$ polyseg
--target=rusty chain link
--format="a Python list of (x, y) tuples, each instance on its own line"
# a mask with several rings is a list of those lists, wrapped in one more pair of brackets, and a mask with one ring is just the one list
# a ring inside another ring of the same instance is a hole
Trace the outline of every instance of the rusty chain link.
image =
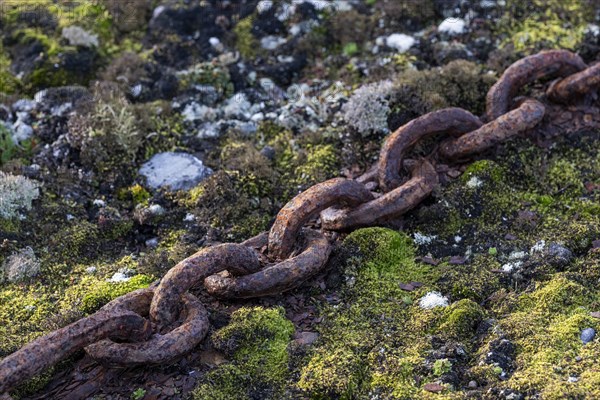
[[(422, 202), (438, 185), (443, 166), (464, 164), (468, 159), (514, 136), (537, 132), (545, 139), (583, 129), (600, 127), (600, 109), (591, 106), (600, 88), (600, 63), (588, 67), (578, 55), (564, 50), (552, 50), (526, 57), (511, 65), (489, 91), (486, 99), (487, 111), (483, 120), (460, 108), (449, 108), (428, 113), (402, 126), (387, 138), (376, 165), (357, 179), (336, 178), (317, 184), (295, 197), (282, 208), (270, 230), (240, 244), (223, 244), (203, 249), (175, 265), (157, 284), (125, 295), (107, 304), (96, 313), (37, 339), (0, 361), (0, 395), (82, 348), (95, 359), (110, 366), (128, 366), (169, 362), (192, 350), (203, 340), (209, 329), (208, 313), (199, 300), (188, 291), (202, 283), (210, 295), (221, 298), (236, 299), (273, 295), (294, 288), (323, 269), (332, 250), (332, 240), (322, 231), (348, 231), (358, 227), (384, 223), (397, 218)], [(428, 157), (415, 160), (405, 159), (406, 154), (417, 143), (428, 137), (435, 137), (438, 144)], [(516, 98), (520, 89), (539, 80), (552, 80), (539, 99)], [(321, 230), (309, 229), (304, 226), (318, 217)], [(401, 171), (411, 169), (411, 177), (407, 180)]]

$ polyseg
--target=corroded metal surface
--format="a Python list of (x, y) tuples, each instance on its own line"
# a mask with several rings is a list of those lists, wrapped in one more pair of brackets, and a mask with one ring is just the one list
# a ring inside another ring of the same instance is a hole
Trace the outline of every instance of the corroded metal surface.
[(145, 341), (152, 333), (150, 322), (132, 311), (116, 309), (110, 311), (102, 310), (92, 315), (37, 339), (15, 352), (0, 361), (0, 393), (6, 392), (18, 384), (34, 376), (50, 366), (62, 360), (88, 345), (108, 337), (118, 340), (130, 340)]
[(389, 191), (399, 186), (402, 181), (400, 174), (405, 151), (419, 141), (429, 136), (444, 133), (455, 136), (469, 132), (479, 128), (482, 124), (478, 117), (465, 110), (458, 108), (448, 108), (432, 112), (411, 121), (398, 129), (388, 137), (383, 146), (380, 153), (378, 168), (379, 186), (385, 191)]
[[(85, 349), (90, 356), (103, 364), (111, 366), (134, 366), (150, 364), (160, 364), (167, 363), (189, 352), (203, 340), (209, 329), (210, 325), (207, 311), (199, 300), (189, 293), (185, 293), (181, 298), (184, 308), (185, 318), (179, 326), (163, 335), (156, 333), (146, 341), (131, 343), (117, 343), (111, 340), (112, 338), (101, 340), (89, 345)], [(149, 309), (153, 289), (142, 289), (123, 296), (131, 303), (135, 303), (135, 307)], [(108, 308), (120, 309), (126, 305), (120, 304), (111, 304)]]
[(425, 160), (418, 164), (413, 172), (413, 176), (409, 181), (395, 189), (369, 202), (362, 204), (355, 208), (349, 209), (329, 208), (321, 213), (322, 225), (324, 229), (333, 230), (347, 230), (359, 227), (372, 225), (384, 222), (402, 215), (422, 202), (425, 198), (429, 196), (438, 182), (438, 177), (434, 167)]
[(440, 154), (447, 159), (458, 160), (483, 151), (511, 137), (519, 134), (531, 129), (541, 122), (545, 113), (545, 106), (536, 100), (528, 99), (523, 102), (518, 108), (505, 114), (474, 131), (464, 135), (458, 138), (449, 140), (442, 144), (440, 148)]
[(489, 120), (493, 120), (501, 116), (510, 110), (512, 100), (516, 95), (519, 89), (526, 85), (543, 78), (562, 77), (584, 70), (587, 66), (582, 59), (577, 55), (571, 52), (564, 50), (553, 50), (549, 51), (544, 51), (534, 55), (526, 57), (516, 62), (509, 67), (492, 87), (488, 93), (487, 98), (487, 115)]
[(343, 178), (336, 178), (318, 184), (301, 193), (286, 204), (279, 212), (275, 222), (270, 231), (268, 247), (270, 255), (278, 259), (283, 259), (290, 255), (302, 226), (312, 217), (316, 215), (321, 211), (333, 205), (344, 205), (355, 206), (371, 200), (373, 196), (361, 183)]
[(203, 282), (204, 278), (227, 269), (232, 275), (245, 275), (260, 270), (260, 263), (256, 252), (249, 247), (238, 244), (228, 243), (206, 248), (185, 259), (169, 270), (163, 278), (155, 291), (150, 308), (150, 315), (153, 321), (157, 324), (160, 331), (164, 332), (178, 318), (181, 302), (181, 296), (191, 288)]
[(600, 87), (600, 63), (598, 63), (580, 72), (571, 75), (571, 76), (555, 82), (549, 87), (547, 94), (550, 100), (563, 103), (569, 102), (580, 98), (592, 91), (597, 91)]
[(331, 250), (331, 245), (325, 236), (320, 232), (309, 230), (302, 230), (302, 236), (306, 243), (305, 248), (300, 254), (271, 266), (253, 274), (239, 277), (226, 277), (219, 275), (214, 275), (205, 279), (205, 286), (210, 294), (222, 298), (249, 298), (277, 294), (296, 287), (322, 269), (329, 257)]

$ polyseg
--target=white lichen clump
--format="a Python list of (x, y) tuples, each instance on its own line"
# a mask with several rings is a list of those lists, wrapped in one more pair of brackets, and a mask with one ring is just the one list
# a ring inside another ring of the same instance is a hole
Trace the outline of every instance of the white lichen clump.
[(0, 218), (11, 219), (20, 216), (19, 210), (30, 210), (32, 206), (32, 201), (39, 197), (39, 187), (38, 183), (23, 176), (8, 174), (0, 171)]
[(396, 50), (400, 53), (403, 53), (407, 51), (415, 44), (416, 40), (411, 36), (405, 34), (399, 33), (394, 33), (389, 36), (384, 40), (387, 46)]
[(456, 35), (461, 34), (465, 31), (466, 25), (465, 20), (458, 18), (446, 18), (438, 27), (438, 31), (441, 32), (446, 33), (450, 35)]
[(82, 28), (78, 26), (70, 26), (63, 29), (62, 33), (62, 37), (66, 39), (70, 45), (74, 46), (93, 47), (98, 47), (99, 45), (98, 35), (92, 34), (88, 32)]
[(484, 182), (480, 179), (477, 177), (475, 176), (473, 177), (467, 181), (466, 186), (470, 188), (477, 188), (482, 186)]
[(448, 298), (444, 296), (440, 293), (436, 291), (432, 291), (434, 292), (429, 292), (419, 300), (419, 306), (424, 309), (431, 309), (437, 307), (446, 307), (450, 304)]
[(357, 89), (346, 104), (342, 108), (344, 120), (358, 131), (361, 135), (366, 136), (372, 133), (379, 133), (389, 131), (387, 120), (390, 110), (388, 98), (392, 90), (393, 86), (391, 81), (387, 80), (378, 83), (368, 84)]
[(32, 248), (27, 247), (13, 254), (6, 259), (2, 266), (2, 277), (13, 283), (17, 282), (36, 276), (40, 271), (40, 263)]
[(426, 245), (429, 244), (437, 238), (437, 235), (425, 235), (419, 232), (415, 232), (413, 235), (414, 241), (414, 243), (418, 245), (418, 246), (422, 245)]

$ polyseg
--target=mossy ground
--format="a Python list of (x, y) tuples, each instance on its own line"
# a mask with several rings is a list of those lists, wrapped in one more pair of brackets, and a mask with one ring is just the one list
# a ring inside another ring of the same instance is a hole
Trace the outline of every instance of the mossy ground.
[[(226, 356), (228, 362), (212, 369), (201, 365), (193, 395), (196, 399), (425, 399), (496, 398), (518, 393), (529, 399), (597, 398), (600, 351), (598, 338), (583, 346), (578, 336), (584, 327), (600, 328), (590, 311), (599, 311), (600, 252), (591, 243), (600, 238), (599, 132), (584, 132), (557, 140), (550, 148), (539, 148), (524, 139), (515, 140), (467, 167), (464, 173), (407, 216), (402, 231), (377, 227), (359, 230), (346, 237), (333, 257), (324, 287), (311, 282), (289, 295), (263, 300), (286, 308), (241, 306), (207, 301), (212, 312), (232, 317), (211, 334), (211, 345)], [(153, 64), (164, 56), (159, 45), (142, 43), (152, 13), (147, 2), (74, 2), (27, 0), (5, 11), (0, 52), (0, 91), (14, 97), (57, 85), (86, 84), (98, 77), (105, 81), (90, 88), (94, 95), (93, 105), (78, 111), (77, 118), (60, 120), (48, 138), (41, 138), (42, 125), (33, 124), (40, 137), (17, 145), (0, 126), (0, 166), (7, 171), (23, 171), (34, 162), (42, 163), (43, 194), (25, 220), (0, 220), (0, 262), (23, 247), (32, 246), (43, 267), (35, 279), (0, 286), (0, 358), (39, 336), (94, 311), (115, 297), (148, 284), (185, 256), (214, 241), (241, 241), (268, 228), (276, 212), (297, 193), (324, 179), (365, 170), (377, 158), (382, 136), (362, 137), (332, 118), (314, 133), (302, 126), (292, 129), (264, 121), (251, 136), (233, 128), (218, 139), (200, 140), (170, 101), (200, 85), (213, 85), (221, 101), (240, 89), (235, 66), (273, 63), (278, 59), (260, 46), (257, 11), (221, 23), (230, 25), (222, 41), (242, 54), (234, 66), (192, 55), (187, 65), (177, 64), (172, 95), (133, 99), (128, 85), (138, 78), (148, 82), (176, 67)], [(296, 81), (343, 80), (346, 92), (367, 82), (390, 78), (395, 83), (388, 126), (392, 129), (425, 112), (449, 106), (461, 106), (479, 115), (485, 110), (485, 92), (508, 63), (546, 47), (578, 49), (595, 59), (596, 39), (583, 32), (594, 18), (587, 1), (512, 1), (478, 28), (494, 41), (482, 52), (474, 31), (450, 40), (471, 45), (462, 59), (441, 65), (429, 44), (447, 40), (433, 29), (444, 19), (434, 2), (367, 1), (364, 8), (339, 13), (319, 11), (310, 32), (291, 44), (307, 57), (307, 67), (295, 76)], [(178, 150), (199, 153), (217, 173), (187, 193), (152, 192), (134, 173), (141, 162), (158, 152)], [(318, 310), (318, 320), (309, 327), (319, 332), (319, 340), (299, 351), (292, 335), (301, 327), (288, 313), (297, 296)], [(404, 30), (424, 33), (413, 50), (384, 59), (371, 50), (373, 38)], [(100, 47), (92, 49), (70, 46), (60, 36), (61, 28), (75, 24), (99, 36)], [(44, 165), (43, 148), (52, 144), (65, 131), (70, 153), (59, 165)], [(448, 297), (449, 306), (423, 310), (418, 301), (431, 290)], [(570, 249), (573, 258), (559, 261), (543, 252), (553, 243)], [(53, 375), (53, 369), (36, 378), (16, 394), (38, 391)], [(129, 282), (113, 283), (107, 280), (122, 267), (132, 271)], [(119, 4), (136, 4), (134, 19), (119, 19)], [(176, 48), (191, 41), (170, 32), (163, 46)], [(56, 24), (20, 18), (33, 7)], [(440, 395), (427, 392), (424, 385), (436, 381), (445, 387)], [(15, 56), (30, 48), (37, 57), (24, 61)], [(399, 284), (422, 283), (413, 291), (402, 290)], [(425, 155), (431, 142), (414, 151)], [(152, 213), (151, 208), (159, 203), (164, 213)], [(139, 395), (137, 379), (129, 392)], [(72, 359), (56, 368), (72, 368)], [(187, 375), (189, 365), (175, 372)], [(68, 71), (66, 59), (75, 62)]]

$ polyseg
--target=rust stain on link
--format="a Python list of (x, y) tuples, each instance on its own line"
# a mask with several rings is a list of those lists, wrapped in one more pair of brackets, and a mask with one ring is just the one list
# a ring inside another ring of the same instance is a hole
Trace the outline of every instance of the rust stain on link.
[(305, 229), (301, 232), (306, 242), (304, 251), (298, 255), (266, 268), (253, 274), (237, 277), (226, 277), (219, 275), (213, 275), (205, 279), (205, 286), (210, 294), (220, 298), (236, 299), (241, 298), (250, 298), (276, 294), (295, 288), (322, 269), (329, 257), (331, 250), (331, 245), (325, 236), (317, 231)]
[(88, 345), (108, 337), (121, 340), (125, 339), (142, 341), (151, 336), (151, 326), (150, 322), (132, 311), (115, 309), (108, 311), (103, 309), (98, 312), (60, 329), (39, 338), (28, 344), (0, 361), (0, 394), (8, 391), (20, 383), (31, 378), (40, 372)]
[(545, 114), (545, 106), (536, 100), (527, 99), (516, 109), (504, 114), (491, 122), (474, 131), (455, 139), (448, 140), (440, 146), (440, 154), (444, 157), (451, 160), (459, 160), (484, 150), (495, 145), (512, 136), (516, 135), (533, 128), (542, 121)]
[(456, 108), (448, 108), (429, 113), (411, 121), (398, 129), (387, 138), (381, 150), (378, 165), (379, 183), (382, 189), (387, 192), (400, 185), (402, 181), (400, 174), (404, 153), (419, 140), (435, 134), (446, 133), (455, 136), (474, 130), (482, 126), (480, 119), (464, 109)]
[(487, 115), (490, 121), (499, 117), (508, 111), (512, 100), (515, 96), (520, 88), (541, 78), (560, 77), (565, 77), (576, 72), (584, 70), (586, 65), (580, 56), (565, 50), (552, 50), (550, 51), (543, 51), (537, 54), (523, 58), (510, 66), (488, 92), (486, 101), (487, 103)]
[(582, 97), (589, 92), (600, 88), (600, 62), (590, 67), (552, 84), (547, 91), (547, 94), (550, 100), (563, 103)]
[(429, 196), (438, 182), (438, 175), (433, 166), (428, 161), (422, 160), (413, 171), (413, 178), (402, 185), (374, 200), (360, 205), (353, 209), (344, 209), (330, 208), (321, 212), (322, 228), (330, 230), (348, 230), (359, 227), (381, 223), (399, 216), (405, 213), (416, 206)]
[[(184, 308), (185, 318), (181, 325), (164, 335), (156, 333), (146, 341), (134, 343), (116, 343), (109, 339), (99, 341), (90, 345), (85, 348), (86, 352), (94, 359), (106, 365), (127, 367), (132, 366), (167, 363), (189, 352), (201, 342), (207, 334), (210, 325), (207, 311), (198, 299), (189, 293), (185, 293), (181, 298)], [(153, 290), (149, 288), (136, 291), (126, 295), (126, 300), (135, 303), (137, 307), (148, 309), (151, 301)]]
[(296, 238), (302, 227), (309, 219), (321, 211), (333, 205), (345, 205), (354, 206), (371, 200), (374, 196), (361, 183), (343, 178), (335, 178), (313, 186), (300, 194), (287, 203), (279, 212), (269, 234), (268, 250), (270, 255), (278, 259), (283, 259), (290, 255), (294, 247)]
[(227, 269), (232, 275), (244, 275), (258, 271), (261, 267), (257, 253), (249, 247), (239, 244), (227, 243), (203, 249), (180, 262), (166, 273), (155, 290), (150, 309), (150, 317), (158, 326), (159, 331), (165, 331), (178, 318), (181, 302), (181, 296), (191, 288), (203, 282), (206, 277)]

